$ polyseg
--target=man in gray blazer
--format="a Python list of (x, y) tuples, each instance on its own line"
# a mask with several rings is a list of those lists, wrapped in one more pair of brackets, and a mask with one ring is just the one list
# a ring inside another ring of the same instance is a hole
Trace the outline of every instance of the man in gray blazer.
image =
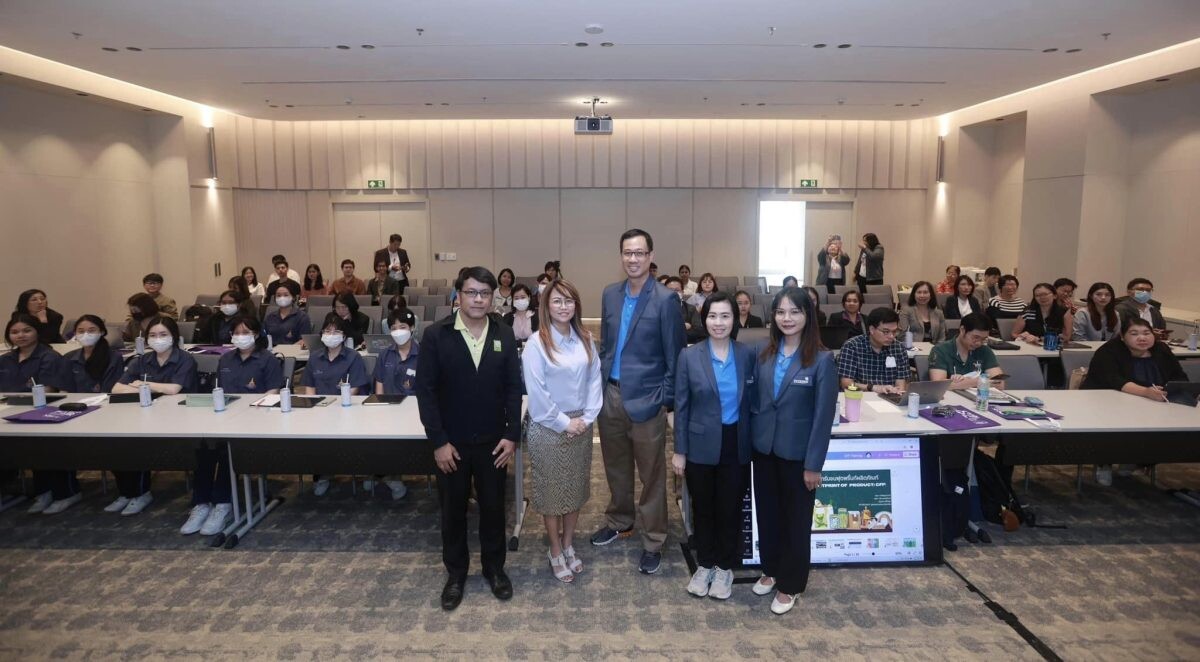
[[(656, 573), (661, 565), (661, 550), (667, 535), (666, 463), (665, 451), (666, 409), (673, 407), (676, 357), (685, 344), (683, 322), (678, 295), (649, 277), (649, 266), (654, 258), (652, 237), (642, 229), (631, 229), (622, 234), (619, 242), (622, 265), (628, 279), (606, 286), (602, 298), (602, 333), (600, 355), (605, 379), (604, 404), (597, 420), (610, 497), (606, 511), (607, 523), (590, 538), (593, 545), (603, 545), (632, 536), (635, 517), (640, 516), (643, 526), (642, 537), (644, 550), (638, 570), (646, 575)], [(634, 466), (642, 482), (641, 498), (634, 507)]]

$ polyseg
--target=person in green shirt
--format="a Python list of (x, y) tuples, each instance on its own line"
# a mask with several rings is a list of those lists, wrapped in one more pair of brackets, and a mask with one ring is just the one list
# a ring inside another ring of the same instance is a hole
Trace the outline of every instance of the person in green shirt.
[[(957, 390), (977, 387), (978, 377), (964, 377), (978, 368), (988, 376), (993, 378), (1002, 373), (994, 352), (986, 345), (992, 323), (988, 317), (981, 313), (972, 313), (962, 318), (957, 338), (936, 345), (930, 353), (929, 380), (934, 381), (951, 380), (951, 389)], [(1003, 382), (992, 381), (992, 385), (997, 388), (1004, 388)]]

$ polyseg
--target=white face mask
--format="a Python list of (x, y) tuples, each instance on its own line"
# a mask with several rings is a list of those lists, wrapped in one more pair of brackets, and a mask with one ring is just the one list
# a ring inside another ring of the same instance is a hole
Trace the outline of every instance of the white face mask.
[(528, 309), (529, 305), (529, 299), (519, 299), (513, 301), (513, 306), (516, 310), (520, 311), (524, 311)]
[(85, 347), (90, 347), (96, 345), (101, 337), (100, 333), (84, 333), (82, 334), (77, 334), (75, 338), (79, 344)]
[(255, 342), (256, 340), (254, 336), (249, 334), (232, 335), (232, 344), (237, 348), (241, 350), (249, 349), (255, 346)]
[(397, 330), (393, 330), (389, 333), (397, 345), (403, 345), (411, 339), (412, 333), (409, 329), (399, 329)]
[(287, 308), (291, 306), (293, 302), (292, 297), (276, 297), (276, 305), (281, 308)]
[(238, 310), (237, 304), (220, 304), (219, 309), (224, 315), (228, 316), (232, 316), (236, 314)]
[(322, 343), (329, 348), (334, 348), (343, 344), (344, 340), (344, 335), (340, 333), (336, 333), (332, 334), (322, 334), (321, 339)]
[(175, 343), (170, 337), (156, 337), (158, 338), (153, 338), (148, 341), (148, 345), (156, 352), (165, 352), (171, 349)]

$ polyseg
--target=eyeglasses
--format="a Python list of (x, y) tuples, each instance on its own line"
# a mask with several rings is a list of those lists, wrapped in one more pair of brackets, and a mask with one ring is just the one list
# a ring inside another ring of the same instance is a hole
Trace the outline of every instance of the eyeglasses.
[(892, 328), (876, 327), (876, 330), (883, 335), (888, 336), (894, 336), (898, 333), (899, 329), (897, 328)]
[(804, 316), (804, 311), (797, 309), (791, 309), (787, 310), (783, 309), (774, 309), (774, 317), (787, 319), (789, 318), (802, 319)]
[(637, 260), (645, 259), (650, 253), (647, 251), (631, 251), (622, 251), (621, 254), (623, 258), (628, 259), (639, 259)]
[(460, 292), (464, 298), (471, 299), (490, 299), (493, 295), (492, 290), (464, 290)]
[(554, 307), (569, 308), (575, 307), (576, 303), (574, 299), (554, 298), (549, 301), (549, 305)]

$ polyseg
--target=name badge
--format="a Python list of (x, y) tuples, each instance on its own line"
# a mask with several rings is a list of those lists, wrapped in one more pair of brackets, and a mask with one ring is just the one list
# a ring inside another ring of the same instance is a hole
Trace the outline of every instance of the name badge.
[(501, 341), (497, 340), (494, 340), (493, 348), (494, 352), (498, 352), (496, 353), (502, 352), (502, 345)]
[(896, 368), (897, 364), (896, 360), (894, 356), (887, 356), (885, 360), (885, 367), (890, 368)]
[(801, 377), (798, 377), (793, 380), (793, 385), (811, 385), (811, 376), (805, 376)]
[(415, 369), (409, 368), (410, 369), (406, 369), (406, 374), (409, 376), (413, 376), (417, 375)]

